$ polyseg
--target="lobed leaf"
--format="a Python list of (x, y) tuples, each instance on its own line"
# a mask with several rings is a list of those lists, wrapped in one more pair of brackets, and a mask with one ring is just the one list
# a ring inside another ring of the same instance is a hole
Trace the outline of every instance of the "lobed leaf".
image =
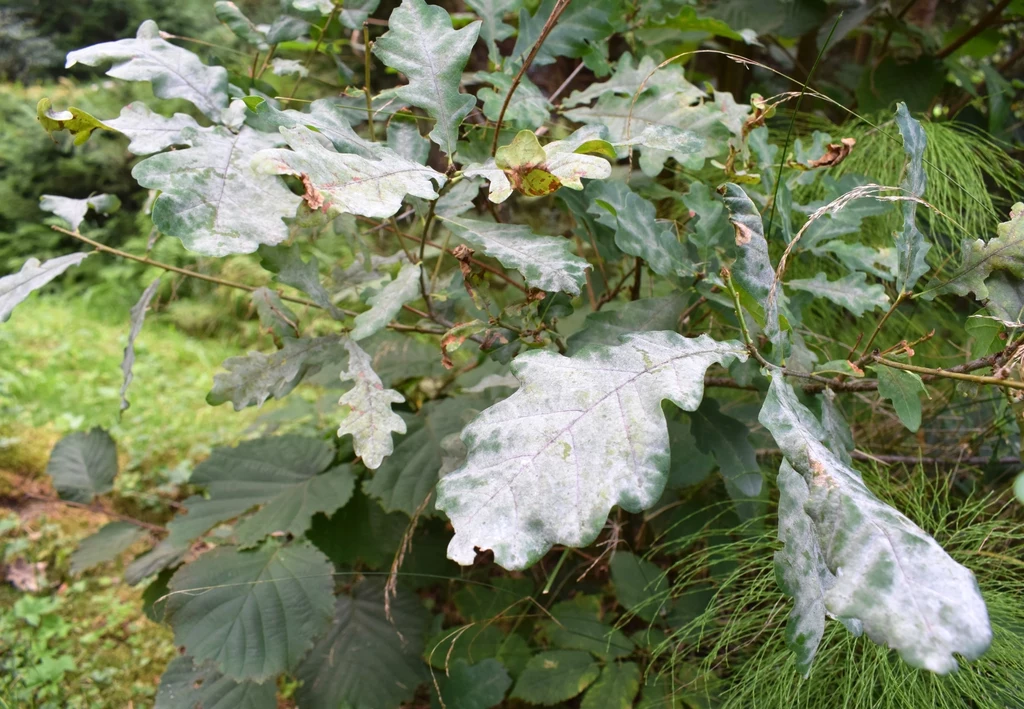
[(354, 440), (354, 450), (366, 467), (372, 470), (379, 468), (384, 458), (391, 455), (394, 449), (392, 433), (406, 434), (406, 422), (391, 409), (392, 404), (405, 402), (405, 397), (393, 389), (385, 389), (378, 375), (374, 372), (370, 357), (353, 340), (345, 340), (344, 345), (348, 352), (348, 369), (341, 372), (341, 381), (354, 381), (354, 386), (340, 398), (339, 405), (349, 407), (349, 412), (342, 421), (337, 432), (337, 436), (352, 435)]
[[(917, 203), (913, 201), (904, 201), (901, 206), (903, 214), (903, 229), (894, 237), (898, 261), (896, 287), (899, 292), (906, 293), (911, 292), (918, 279), (929, 269), (925, 259), (931, 247), (916, 225), (916, 215)], [(901, 184), (901, 188), (907, 195), (918, 198), (923, 196), (926, 185), (926, 176), (923, 165), (926, 137), (924, 131), (919, 122), (912, 118), (905, 104), (900, 102), (897, 107), (896, 122), (902, 137), (907, 160), (904, 179)]]
[(15, 307), (23, 301), (34, 291), (42, 287), (60, 275), (70, 267), (80, 264), (92, 252), (81, 252), (53, 258), (41, 263), (36, 258), (29, 258), (23, 265), (20, 271), (0, 278), (0, 323), (7, 321)]
[(160, 281), (159, 276), (145, 289), (137, 302), (130, 310), (130, 325), (127, 345), (124, 350), (121, 366), (123, 381), (120, 393), (121, 400), (120, 408), (122, 412), (128, 409), (130, 405), (126, 397), (127, 391), (133, 379), (133, 368), (135, 360), (135, 351), (134, 347), (135, 341), (141, 331), (149, 305), (156, 294)]
[(661, 403), (666, 398), (687, 412), (695, 410), (703, 397), (703, 374), (712, 363), (726, 364), (746, 357), (745, 350), (736, 342), (718, 343), (705, 335), (690, 340), (670, 331), (625, 335), (620, 345), (588, 347), (567, 358), (547, 351), (532, 351), (515, 359), (511, 369), (522, 385), (514, 395), (486, 410), (464, 429), (462, 437), (469, 451), (466, 464), (439, 481), (437, 508), (446, 512), (456, 531), (449, 547), (449, 557), (462, 564), (473, 563), (477, 548), (494, 550), (495, 562), (509, 569), (525, 568), (541, 557), (552, 545), (586, 546), (597, 537), (613, 504), (638, 513), (659, 499), (667, 479), (669, 439)]
[(52, 100), (44, 96), (37, 104), (37, 119), (51, 137), (53, 133), (67, 129), (74, 138), (74, 146), (85, 144), (95, 129), (112, 130), (111, 126), (103, 123), (82, 109), (71, 107), (64, 111), (56, 111), (52, 109)]
[(884, 309), (890, 302), (883, 285), (866, 283), (867, 275), (862, 272), (851, 273), (831, 282), (823, 272), (819, 272), (813, 279), (798, 279), (787, 281), (786, 286), (791, 289), (809, 292), (818, 297), (824, 298), (848, 310), (857, 317), (861, 317), (864, 313), (877, 309)]
[(169, 117), (152, 112), (143, 102), (133, 102), (122, 108), (118, 118), (106, 121), (109, 127), (127, 136), (130, 140), (127, 150), (136, 155), (148, 155), (159, 152), (174, 145), (190, 145), (193, 135), (211, 133), (213, 129), (200, 127), (193, 117), (183, 113), (176, 113)]
[(408, 263), (404, 263), (394, 280), (387, 284), (376, 294), (369, 298), (370, 309), (356, 316), (354, 320), (355, 326), (349, 334), (352, 340), (357, 341), (364, 339), (383, 329), (399, 312), (404, 304), (414, 299), (420, 294), (421, 282), (421, 266)]
[(593, 204), (588, 211), (596, 216), (598, 221), (615, 230), (615, 244), (622, 252), (643, 259), (655, 274), (664, 276), (677, 275), (688, 261), (683, 247), (670, 223), (657, 223), (655, 206), (630, 190), (628, 186), (620, 182), (596, 182), (587, 188), (588, 195), (592, 195)]
[(63, 219), (68, 223), (73, 231), (77, 231), (87, 212), (91, 207), (95, 212), (107, 215), (116, 212), (121, 206), (120, 200), (116, 195), (108, 194), (98, 194), (85, 199), (75, 199), (52, 195), (40, 195), (40, 209), (50, 212)]

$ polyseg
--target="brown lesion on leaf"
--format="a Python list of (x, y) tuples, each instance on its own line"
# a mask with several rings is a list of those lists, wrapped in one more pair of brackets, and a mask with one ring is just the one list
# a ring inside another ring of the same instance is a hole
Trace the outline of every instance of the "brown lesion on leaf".
[(744, 246), (750, 243), (753, 236), (753, 232), (750, 228), (738, 221), (734, 221), (733, 224), (735, 228), (735, 242), (737, 246)]
[(300, 178), (305, 191), (303, 195), (303, 199), (312, 211), (316, 211), (324, 208), (325, 201), (323, 195), (315, 186), (309, 175), (305, 173), (301, 173)]
[(824, 154), (819, 158), (808, 161), (807, 166), (811, 168), (826, 167), (831, 167), (837, 165), (843, 161), (851, 152), (856, 143), (855, 139), (851, 137), (843, 138), (839, 143), (829, 143)]

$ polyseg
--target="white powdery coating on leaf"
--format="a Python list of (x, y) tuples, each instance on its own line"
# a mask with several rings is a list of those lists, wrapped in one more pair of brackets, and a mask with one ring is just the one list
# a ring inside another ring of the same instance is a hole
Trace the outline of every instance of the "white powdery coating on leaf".
[(188, 140), (183, 135), (183, 129), (190, 128), (198, 132), (211, 132), (210, 128), (202, 128), (190, 115), (176, 112), (171, 118), (154, 113), (143, 102), (134, 102), (122, 108), (118, 118), (105, 121), (106, 125), (123, 134), (131, 140), (127, 150), (136, 155), (148, 155), (159, 152), (170, 146), (188, 144)]
[(586, 347), (571, 358), (542, 350), (521, 355), (511, 367), (522, 386), (513, 396), (487, 409), (464, 429), (462, 437), (469, 450), (466, 464), (439, 482), (437, 508), (446, 512), (456, 531), (448, 550), (449, 557), (463, 565), (473, 563), (477, 549), (493, 549), (496, 562), (508, 569), (521, 569), (536, 561), (554, 544), (586, 546), (598, 535), (613, 504), (636, 513), (656, 502), (665, 485), (669, 459), (669, 439), (661, 402), (667, 399), (688, 412), (697, 409), (703, 396), (703, 376), (709, 366), (747, 357), (743, 348), (736, 342), (718, 343), (705, 335), (691, 339), (666, 331), (626, 335), (620, 345)]
[(380, 292), (368, 300), (372, 308), (356, 316), (354, 320), (355, 326), (350, 333), (350, 338), (357, 341), (370, 336), (384, 328), (387, 324), (401, 309), (404, 304), (417, 297), (420, 293), (421, 265), (405, 263), (392, 282), (388, 283)]
[(91, 253), (80, 252), (59, 257), (40, 263), (38, 259), (31, 258), (26, 261), (19, 272), (0, 278), (0, 323), (7, 321), (13, 309), (25, 299), (30, 293), (47, 284), (70, 267), (80, 263)]
[(341, 380), (355, 382), (354, 387), (340, 398), (339, 405), (350, 407), (350, 411), (339, 427), (337, 433), (339, 437), (349, 434), (353, 436), (355, 453), (362, 459), (367, 468), (374, 470), (380, 466), (384, 458), (392, 454), (394, 449), (392, 433), (406, 434), (407, 429), (405, 421), (390, 408), (392, 404), (405, 402), (404, 396), (392, 389), (385, 389), (379, 376), (373, 371), (371, 357), (353, 341), (348, 340), (343, 343), (349, 354), (348, 369), (341, 372)]

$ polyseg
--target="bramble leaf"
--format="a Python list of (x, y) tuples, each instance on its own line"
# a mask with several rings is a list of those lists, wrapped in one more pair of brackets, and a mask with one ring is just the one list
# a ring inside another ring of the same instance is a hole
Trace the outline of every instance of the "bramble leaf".
[(581, 287), (586, 281), (585, 270), (591, 266), (586, 260), (572, 253), (572, 242), (565, 238), (536, 235), (526, 226), (452, 217), (440, 217), (441, 221), (458, 237), (496, 259), (506, 268), (519, 270), (529, 286), (548, 292), (564, 291), (573, 295), (579, 295)]
[(296, 694), (299, 706), (320, 709), (348, 706), (354, 709), (382, 709), (394, 707), (413, 698), (417, 686), (430, 677), (421, 658), (429, 618), (418, 597), (400, 588), (391, 602), (391, 621), (385, 616), (383, 583), (376, 580), (363, 580), (355, 585), (350, 594), (339, 595), (329, 627), (297, 670), (296, 676), (302, 683)]
[(23, 265), (20, 271), (0, 278), (0, 323), (6, 322), (14, 309), (34, 291), (44, 286), (72, 266), (80, 264), (92, 252), (81, 252), (53, 258), (41, 263), (36, 258), (29, 258)]
[(858, 317), (871, 310), (886, 308), (890, 302), (882, 284), (867, 284), (867, 275), (862, 272), (851, 273), (831, 282), (823, 272), (819, 272), (813, 279), (798, 279), (785, 282), (787, 288), (809, 292), (818, 297), (824, 298), (848, 310)]
[(87, 432), (75, 432), (64, 437), (53, 447), (46, 471), (61, 498), (75, 502), (88, 503), (97, 495), (105, 494), (113, 489), (113, 482), (118, 470), (117, 452), (114, 441), (105, 430), (97, 427)]
[(450, 159), (455, 154), (459, 126), (475, 105), (476, 98), (459, 92), (461, 75), (480, 31), (481, 23), (474, 22), (457, 31), (453, 30), (450, 17), (443, 7), (428, 4), (422, 0), (403, 0), (401, 6), (392, 13), (388, 22), (388, 31), (373, 44), (373, 52), (383, 63), (405, 75), (410, 83), (395, 90), (395, 95), (402, 101), (424, 110), (436, 123), (429, 136)]
[(687, 412), (695, 410), (703, 397), (703, 374), (712, 363), (726, 364), (746, 357), (744, 348), (735, 342), (718, 343), (705, 335), (691, 340), (670, 331), (625, 335), (620, 345), (588, 347), (567, 358), (548, 351), (532, 351), (513, 360), (512, 371), (522, 384), (518, 392), (486, 410), (464, 429), (462, 437), (469, 451), (466, 465), (442, 478), (437, 487), (437, 508), (446, 512), (456, 531), (449, 547), (449, 557), (461, 564), (471, 564), (476, 555), (474, 548), (494, 550), (496, 562), (508, 569), (525, 568), (540, 558), (552, 545), (586, 546), (597, 537), (613, 504), (638, 513), (660, 498), (668, 473), (669, 439), (661, 403), (666, 398)]
[(302, 179), (306, 192), (303, 197), (311, 210), (321, 210), (330, 215), (349, 213), (372, 217), (390, 217), (399, 210), (407, 194), (431, 200), (439, 197), (432, 183), (443, 185), (445, 176), (430, 168), (408, 160), (389, 150), (380, 152), (380, 159), (370, 159), (351, 153), (339, 153), (321, 143), (318, 134), (303, 126), (279, 129), (291, 149), (264, 150), (256, 155), (251, 164), (257, 172), (267, 175), (294, 175)]
[[(820, 548), (820, 559), (811, 566), (820, 570), (821, 564), (835, 577), (822, 585), (824, 610), (854, 630), (862, 628), (873, 641), (894, 648), (908, 664), (943, 674), (957, 669), (954, 652), (972, 660), (987, 650), (992, 638), (987, 611), (973, 574), (948, 556), (944, 550), (913, 522), (875, 497), (862, 481), (860, 475), (821, 443), (826, 433), (778, 371), (774, 374), (759, 419), (774, 437), (789, 465), (803, 477), (810, 495), (802, 505)], [(788, 592), (800, 595), (801, 624), (819, 622), (806, 614), (822, 612), (814, 603), (809, 585), (788, 581)], [(794, 532), (798, 548), (807, 550), (806, 532)], [(806, 551), (801, 551), (797, 574), (806, 573)], [(813, 647), (801, 644), (798, 655), (809, 659)], [(791, 510), (800, 504), (800, 499), (784, 502)]]
[(255, 352), (225, 360), (222, 366), (229, 371), (215, 374), (213, 387), (207, 397), (207, 402), (215, 406), (230, 401), (237, 412), (248, 406), (260, 406), (269, 398), (282, 398), (292, 391), (305, 376), (316, 372), (327, 362), (340, 358), (345, 350), (339, 347), (343, 339), (339, 336), (325, 336), (314, 338), (300, 338), (282, 337), (282, 349), (270, 355)]
[(105, 525), (98, 531), (82, 540), (70, 558), (71, 573), (76, 575), (113, 559), (129, 548), (135, 543), (146, 536), (145, 530), (136, 525), (126, 522), (115, 521)]
[(630, 662), (610, 662), (603, 668), (600, 676), (596, 682), (589, 687), (581, 703), (581, 709), (632, 709), (634, 701), (640, 689), (641, 677), (641, 671), (638, 664)]
[(493, 658), (484, 659), (471, 665), (464, 658), (458, 658), (451, 661), (444, 676), (438, 678), (440, 694), (445, 706), (451, 709), (490, 709), (499, 705), (512, 684), (512, 680), (502, 663)]
[(180, 139), (192, 147), (151, 156), (137, 164), (132, 171), (133, 177), (144, 187), (162, 191), (152, 209), (154, 224), (165, 234), (178, 237), (187, 249), (201, 254), (215, 256), (253, 252), (262, 244), (278, 244), (288, 237), (288, 228), (282, 219), (294, 216), (301, 199), (292, 193), (280, 178), (254, 171), (250, 164), (257, 153), (280, 142), (279, 136), (258, 132), (244, 125), (236, 135), (221, 126), (206, 133), (194, 128), (181, 128)]
[(391, 404), (404, 402), (406, 398), (393, 389), (385, 389), (380, 379), (373, 369), (370, 357), (353, 340), (345, 340), (344, 345), (349, 354), (347, 370), (341, 372), (341, 381), (353, 381), (355, 386), (340, 398), (339, 405), (349, 407), (349, 412), (342, 421), (337, 432), (338, 437), (351, 434), (354, 440), (354, 450), (366, 467), (372, 470), (379, 468), (384, 458), (391, 455), (394, 449), (392, 433), (406, 434), (406, 425), (403, 419), (391, 410)]
[(114, 65), (106, 72), (108, 76), (129, 81), (151, 81), (156, 97), (167, 99), (180, 98), (191, 102), (212, 121), (220, 122), (224, 111), (228, 105), (228, 74), (226, 68), (205, 66), (196, 55), (164, 40), (155, 22), (148, 20), (141, 24), (135, 38), (103, 43), (70, 52), (67, 56), (66, 69), (78, 63), (94, 66), (110, 62)]
[(398, 313), (404, 304), (414, 299), (420, 294), (421, 280), (421, 266), (408, 263), (404, 263), (394, 280), (387, 284), (367, 301), (371, 308), (355, 317), (355, 326), (350, 333), (350, 339), (357, 341), (364, 339), (383, 329)]
[(583, 650), (607, 661), (627, 656), (633, 652), (634, 646), (621, 630), (614, 628), (601, 620), (600, 597), (580, 594), (571, 600), (557, 603), (550, 610), (552, 619), (544, 621), (541, 625), (542, 631), (553, 647), (572, 650)]
[(197, 664), (190, 656), (180, 656), (174, 658), (168, 665), (161, 678), (154, 709), (193, 709), (197, 707), (204, 709), (277, 709), (276, 685), (272, 682), (259, 683), (248, 681), (237, 681), (218, 672), (212, 662)]
[(325, 556), (308, 543), (300, 542), (284, 546), (270, 542), (257, 549), (245, 552), (230, 546), (218, 547), (178, 570), (170, 580), (165, 616), (174, 631), (176, 643), (197, 661), (212, 661), (223, 674), (237, 680), (250, 679), (260, 683), (283, 671), (295, 668), (330, 618), (333, 599), (333, 567)]

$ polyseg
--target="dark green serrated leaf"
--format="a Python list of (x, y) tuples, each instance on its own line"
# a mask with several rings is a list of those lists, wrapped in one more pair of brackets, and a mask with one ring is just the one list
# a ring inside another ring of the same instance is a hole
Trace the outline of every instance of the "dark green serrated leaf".
[(417, 596), (400, 590), (390, 603), (391, 619), (385, 617), (383, 581), (364, 580), (355, 585), (351, 593), (338, 596), (330, 626), (297, 670), (296, 675), (302, 683), (296, 694), (299, 706), (310, 709), (336, 709), (341, 705), (357, 709), (393, 709), (412, 698), (418, 685), (430, 678), (421, 656), (428, 617)]
[(189, 545), (178, 545), (171, 543), (168, 539), (164, 539), (152, 549), (136, 558), (126, 569), (124, 573), (124, 579), (126, 583), (132, 586), (136, 585), (146, 578), (170, 568), (174, 568), (183, 561), (189, 550)]
[(511, 697), (523, 700), (532, 704), (551, 705), (571, 699), (581, 693), (596, 680), (600, 673), (600, 667), (587, 652), (567, 650), (544, 651), (532, 657), (516, 682)]
[(659, 597), (669, 589), (666, 573), (653, 563), (637, 556), (630, 552), (616, 551), (612, 556), (609, 567), (616, 597), (620, 604), (628, 610), (647, 622), (652, 622), (659, 617), (664, 601)]
[(472, 665), (462, 658), (453, 661), (446, 675), (439, 680), (441, 699), (447, 709), (490, 709), (499, 705), (512, 683), (512, 679), (499, 661), (494, 659), (487, 659)]
[(912, 432), (917, 432), (921, 425), (922, 413), (920, 394), (927, 393), (920, 376), (915, 373), (880, 365), (871, 367), (876, 373), (878, 384), (878, 391), (880, 396), (891, 401), (899, 419)]
[(570, 601), (564, 601), (556, 604), (550, 609), (553, 619), (542, 622), (541, 629), (553, 647), (572, 650), (585, 650), (604, 660), (609, 660), (629, 656), (633, 651), (633, 643), (619, 630), (614, 628), (601, 620), (601, 600), (598, 596), (578, 595)]
[(455, 592), (453, 600), (461, 616), (470, 621), (486, 621), (510, 607), (526, 602), (535, 592), (536, 587), (532, 579), (524, 577), (497, 576), (488, 580), (486, 584), (466, 584)]
[(154, 709), (277, 709), (276, 686), (272, 681), (259, 684), (249, 681), (239, 682), (218, 672), (212, 663), (208, 662), (197, 665), (191, 656), (179, 656), (171, 661), (161, 678)]
[(306, 536), (338, 566), (346, 568), (359, 563), (372, 570), (386, 569), (390, 566), (409, 523), (409, 516), (400, 512), (387, 514), (376, 501), (369, 498), (357, 489), (350, 502), (331, 516), (316, 515)]
[(234, 547), (222, 546), (206, 553), (176, 572), (170, 583), (171, 594), (167, 601), (166, 616), (175, 633), (175, 642), (198, 661), (211, 660), (221, 672), (235, 679), (250, 679), (260, 682), (297, 666), (331, 617), (333, 581), (333, 570), (327, 558), (308, 543), (294, 543), (287, 546), (270, 543), (251, 551), (241, 551)]
[(749, 430), (748, 426), (736, 419), (721, 412), (717, 402), (711, 399), (705, 399), (697, 410), (690, 414), (692, 426), (691, 431), (697, 443), (698, 448), (704, 453), (714, 455), (722, 475), (728, 485), (736, 488), (740, 495), (751, 498), (761, 494), (762, 478), (755, 451), (748, 438)]
[(106, 431), (98, 427), (86, 432), (78, 432), (67, 435), (58, 442), (51, 453), (46, 471), (59, 495), (63, 499), (81, 503), (89, 503), (97, 495), (101, 495), (113, 490), (113, 482), (118, 470), (117, 452), (115, 443)]
[(606, 665), (603, 669), (599, 678), (587, 691), (582, 700), (581, 709), (631, 709), (640, 688), (641, 674), (639, 665), (630, 662), (624, 663), (613, 662)]
[(112, 522), (103, 526), (100, 530), (81, 541), (70, 559), (71, 572), (76, 575), (115, 558), (145, 536), (145, 530), (136, 525), (126, 522)]

